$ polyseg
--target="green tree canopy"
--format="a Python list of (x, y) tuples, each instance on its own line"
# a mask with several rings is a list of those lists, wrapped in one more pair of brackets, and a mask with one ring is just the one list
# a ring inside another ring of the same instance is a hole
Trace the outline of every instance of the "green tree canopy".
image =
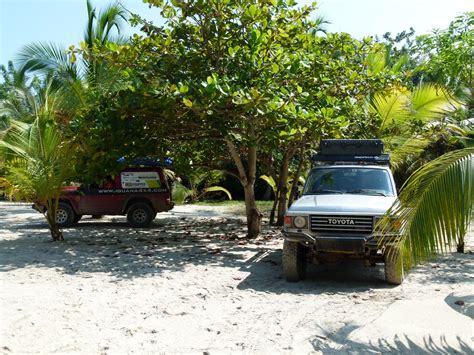
[[(238, 177), (245, 192), (249, 235), (256, 236), (260, 227), (253, 189), (256, 178), (257, 164), (262, 154), (280, 150), (287, 160), (302, 148), (311, 147), (323, 135), (340, 137), (346, 132), (367, 132), (360, 101), (371, 92), (379, 91), (393, 78), (385, 73), (368, 73), (366, 58), (372, 44), (371, 40), (357, 41), (346, 34), (317, 35), (321, 21), (311, 21), (314, 6), (295, 7), (295, 1), (240, 1), (216, 0), (174, 2), (148, 1), (151, 5), (158, 7), (166, 21), (165, 26), (157, 27), (137, 16), (131, 18), (133, 23), (140, 24), (147, 33), (146, 37), (134, 36), (130, 44), (112, 48), (106, 58), (117, 65), (129, 79), (129, 85), (116, 101), (116, 109), (123, 113), (123, 120), (131, 120), (131, 126), (147, 127), (141, 135), (155, 142), (161, 139), (161, 146), (174, 153), (183, 154), (196, 165), (223, 166), (223, 162), (231, 160), (235, 166), (231, 172)], [(124, 102), (133, 103), (133, 111), (127, 115)], [(189, 141), (192, 149), (182, 148)]]

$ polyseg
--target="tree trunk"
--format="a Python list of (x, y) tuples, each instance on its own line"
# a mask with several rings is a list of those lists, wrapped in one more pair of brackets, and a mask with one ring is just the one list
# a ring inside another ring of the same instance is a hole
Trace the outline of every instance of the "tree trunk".
[(290, 192), (290, 195), (288, 201), (288, 208), (291, 206), (297, 196), (298, 184), (304, 163), (304, 154), (302, 153), (300, 157), (300, 159), (297, 170), (294, 177)]
[(244, 187), (246, 210), (247, 223), (248, 233), (248, 238), (254, 238), (258, 236), (261, 230), (261, 224), (262, 214), (258, 210), (256, 204), (254, 188), (253, 184), (248, 184)]
[(46, 202), (46, 210), (45, 217), (47, 221), (48, 225), (53, 241), (64, 241), (64, 238), (62, 233), (56, 222), (56, 214), (58, 207), (57, 197), (55, 200), (50, 200)]
[(255, 197), (254, 186), (256, 179), (256, 172), (257, 150), (255, 145), (251, 144), (247, 147), (247, 171), (245, 168), (242, 160), (235, 146), (231, 140), (226, 139), (226, 141), (230, 154), (236, 165), (239, 173), (239, 179), (244, 189), (245, 199), (248, 234), (249, 239), (257, 237), (260, 232), (262, 215), (257, 209)]
[(278, 186), (279, 186), (278, 208), (278, 212), (276, 225), (282, 226), (284, 222), (284, 216), (287, 210), (288, 183), (289, 169), (289, 160), (291, 155), (288, 151), (283, 158), (282, 165), (280, 171), (279, 182)]
[(64, 239), (63, 235), (56, 222), (55, 217), (53, 219), (52, 214), (53, 213), (46, 213), (45, 217), (48, 223), (48, 225), (53, 241), (64, 241)]
[(278, 197), (279, 193), (278, 188), (277, 191), (275, 193), (274, 199), (272, 207), (270, 214), (269, 221), (270, 225), (273, 225), (274, 223), (275, 215), (278, 202)]

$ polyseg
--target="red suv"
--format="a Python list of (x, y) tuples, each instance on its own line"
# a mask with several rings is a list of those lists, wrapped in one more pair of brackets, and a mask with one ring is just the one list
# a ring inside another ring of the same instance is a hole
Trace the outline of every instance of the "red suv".
[[(149, 225), (153, 220), (158, 212), (163, 212), (171, 210), (175, 204), (171, 201), (171, 191), (169, 185), (161, 168), (128, 168), (121, 171), (114, 179), (110, 178), (100, 186), (94, 185), (83, 185), (79, 187), (66, 187), (61, 195), (56, 220), (59, 226), (64, 227), (70, 226), (80, 220), (83, 215), (126, 215), (131, 227), (144, 227)], [(40, 204), (35, 204), (34, 208), (42, 212), (45, 207)]]

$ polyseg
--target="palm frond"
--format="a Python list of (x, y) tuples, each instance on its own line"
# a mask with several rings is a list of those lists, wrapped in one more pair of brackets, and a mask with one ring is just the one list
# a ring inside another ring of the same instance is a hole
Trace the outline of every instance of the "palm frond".
[(414, 113), (414, 118), (424, 122), (442, 118), (446, 113), (454, 110), (459, 106), (450, 101), (450, 96), (446, 90), (437, 86), (430, 84), (421, 85), (414, 89), (410, 96), (411, 107)]
[(121, 5), (116, 3), (112, 3), (104, 9), (100, 11), (99, 15), (97, 17), (97, 21), (95, 25), (94, 34), (93, 40), (103, 45), (112, 40), (111, 30), (115, 28), (118, 34), (120, 34), (123, 24), (126, 20), (126, 12)]
[(212, 192), (218, 192), (216, 191), (224, 192), (230, 200), (232, 200), (232, 196), (229, 190), (225, 189), (224, 187), (218, 186), (213, 186), (203, 189), (202, 193), (201, 193), (200, 197), (207, 193)]
[(403, 123), (410, 117), (407, 109), (408, 101), (406, 94), (400, 91), (395, 91), (388, 95), (383, 94), (379, 93), (374, 96), (370, 105), (369, 109), (371, 113), (377, 115), (381, 120), (381, 124), (380, 128), (383, 129), (389, 125), (393, 123)]
[(393, 64), (392, 68), (391, 68), (394, 73), (399, 73), (405, 64), (407, 64), (410, 58), (408, 54), (404, 54)]
[(70, 61), (66, 49), (53, 43), (41, 42), (26, 45), (21, 49), (17, 56), (17, 60), (21, 65), (21, 70), (27, 72), (27, 71), (39, 73), (40, 75), (47, 76), (52, 74), (67, 78), (77, 78), (79, 75), (77, 66)]
[(70, 161), (70, 149), (64, 143), (58, 128), (49, 121), (45, 121), (39, 116), (32, 125), (22, 122), (12, 122), (11, 129), (8, 135), (0, 141), (0, 146), (6, 149), (6, 178), (11, 182), (12, 186), (17, 186), (17, 189), (25, 191), (34, 191), (36, 197), (45, 200), (50, 199), (58, 194), (62, 187), (71, 170)]
[(431, 142), (428, 138), (422, 137), (409, 137), (396, 136), (383, 139), (386, 147), (387, 147), (387, 151), (390, 155), (392, 169), (396, 170), (411, 157), (420, 155), (424, 150)]
[[(428, 163), (413, 173), (404, 185), (397, 201), (387, 214), (396, 217), (401, 223), (402, 243), (404, 243), (404, 250), (409, 251), (408, 259), (415, 264), (427, 259), (436, 253), (449, 251), (457, 243), (462, 243), (473, 217), (474, 189), (474, 168), (473, 164), (474, 156), (474, 148), (466, 148), (448, 153)], [(379, 224), (384, 234), (390, 234), (390, 221), (386, 219)]]
[(385, 48), (378, 48), (378, 50), (375, 50), (368, 54), (367, 59), (366, 58), (367, 63), (368, 73), (371, 75), (375, 75), (379, 73), (384, 70), (385, 67), (386, 69), (386, 52)]
[(172, 194), (173, 201), (174, 201), (179, 204), (181, 204), (185, 202), (186, 198), (190, 197), (193, 193), (194, 192), (190, 189), (189, 189), (179, 182), (179, 181), (175, 181), (173, 185)]
[(86, 28), (84, 35), (84, 40), (87, 44), (89, 48), (92, 48), (95, 36), (94, 31), (94, 20), (96, 17), (95, 8), (93, 8), (92, 3), (88, 0), (87, 0), (86, 4), (87, 8), (88, 20)]
[(265, 175), (261, 175), (260, 178), (261, 179), (265, 181), (272, 189), (274, 193), (275, 197), (277, 193), (277, 185), (273, 177)]

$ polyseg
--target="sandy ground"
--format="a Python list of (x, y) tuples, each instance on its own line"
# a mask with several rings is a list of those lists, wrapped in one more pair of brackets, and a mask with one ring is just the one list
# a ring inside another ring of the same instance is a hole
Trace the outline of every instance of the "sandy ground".
[(242, 220), (224, 215), (218, 209), (199, 206), (177, 207), (174, 212), (159, 215), (151, 228), (135, 230), (128, 227), (124, 217), (111, 217), (100, 220), (85, 219), (76, 227), (65, 230), (65, 243), (52, 243), (42, 216), (25, 205), (0, 202), (0, 353), (9, 354), (33, 353), (102, 354), (129, 353), (314, 353), (332, 354), (341, 353), (473, 353), (474, 273), (473, 254), (450, 254), (415, 269), (402, 286), (392, 287), (384, 282), (383, 265), (367, 268), (356, 262), (311, 267), (307, 281), (294, 284), (285, 282), (282, 277), (281, 264), (282, 238), (277, 229), (265, 226), (263, 235), (249, 244), (242, 240), (245, 228)]

